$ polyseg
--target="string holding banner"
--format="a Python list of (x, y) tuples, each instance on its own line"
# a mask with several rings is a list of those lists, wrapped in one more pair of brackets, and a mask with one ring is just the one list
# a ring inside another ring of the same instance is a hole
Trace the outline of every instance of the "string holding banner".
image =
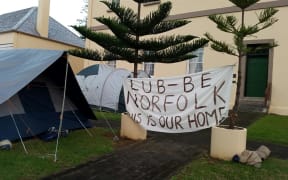
[(137, 123), (147, 130), (160, 132), (173, 133), (192, 132), (218, 125), (228, 116), (229, 106), (231, 93), (233, 72), (233, 66), (229, 65), (193, 74), (169, 78), (129, 78), (124, 81), (124, 91), (126, 108), (131, 118)]

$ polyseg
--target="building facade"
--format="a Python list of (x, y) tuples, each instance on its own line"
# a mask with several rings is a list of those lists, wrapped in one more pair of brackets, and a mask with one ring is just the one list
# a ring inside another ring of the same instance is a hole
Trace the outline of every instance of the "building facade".
[[(248, 47), (254, 47), (260, 44), (267, 44), (275, 42), (280, 46), (257, 54), (248, 54), (243, 60), (241, 95), (241, 103), (245, 105), (251, 104), (254, 105), (265, 105), (269, 113), (288, 115), (288, 83), (284, 80), (288, 73), (287, 69), (288, 65), (287, 57), (288, 37), (286, 31), (288, 25), (285, 19), (288, 15), (288, 0), (261, 0), (259, 3), (249, 8), (245, 18), (247, 24), (256, 22), (257, 15), (263, 8), (273, 7), (279, 10), (275, 17), (280, 20), (272, 26), (256, 34), (256, 37), (250, 37), (244, 41)], [(172, 8), (169, 19), (184, 19), (192, 21), (187, 25), (166, 33), (168, 34), (190, 34), (202, 37), (205, 32), (209, 32), (217, 39), (232, 43), (233, 38), (225, 33), (219, 31), (214, 23), (209, 20), (207, 16), (214, 14), (234, 14), (240, 18), (240, 10), (227, 0), (204, 0), (198, 1), (176, 0), (170, 0), (172, 3)], [(193, 59), (173, 64), (150, 63), (140, 65), (139, 67), (151, 73), (155, 77), (172, 76), (185, 74), (204, 70), (225, 65), (236, 64), (235, 71), (236, 75), (237, 63), (237, 58), (224, 54), (216, 52), (207, 46), (194, 52), (198, 57)], [(114, 16), (113, 12), (109, 11), (106, 6), (98, 0), (89, 0), (88, 21), (88, 26), (96, 31), (109, 31), (107, 28), (95, 20), (94, 17), (105, 16)], [(157, 9), (158, 5), (167, 0), (162, 0), (151, 3), (147, 3), (143, 5), (141, 13), (142, 17), (146, 15), (153, 10)], [(137, 9), (137, 4), (130, 0), (121, 0), (119, 5), (127, 6), (133, 9)], [(116, 67), (121, 67), (133, 70), (133, 65), (123, 61), (116, 61)], [(101, 48), (89, 40), (85, 42), (87, 48)], [(85, 67), (90, 64), (84, 64)], [(234, 102), (232, 97), (231, 106), (233, 101)]]
[[(51, 17), (49, 15), (50, 0), (39, 0), (39, 6), (20, 10), (13, 12), (7, 13), (0, 15), (0, 50), (6, 49), (17, 48), (49, 49), (56, 50), (66, 50), (78, 48), (82, 48), (85, 46), (85, 42), (79, 37), (64, 26)], [(74, 71), (77, 72), (83, 69), (83, 60), (70, 55), (68, 58), (71, 65)]]

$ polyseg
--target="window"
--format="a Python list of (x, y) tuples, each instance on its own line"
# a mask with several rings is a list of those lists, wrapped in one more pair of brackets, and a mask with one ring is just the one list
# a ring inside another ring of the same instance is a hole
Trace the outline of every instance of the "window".
[[(113, 3), (114, 3), (118, 6), (120, 6), (120, 0), (111, 0), (108, 2)], [(107, 10), (107, 14), (108, 13), (114, 12), (112, 10), (108, 8)]]
[(112, 0), (112, 3), (116, 3), (118, 6), (120, 4), (120, 0)]
[(159, 1), (155, 0), (156, 1), (147, 2), (142, 5), (146, 6), (156, 5), (160, 4), (160, 0)]
[(154, 63), (148, 62), (144, 62), (144, 70), (149, 76), (153, 76), (154, 74)]
[(106, 64), (111, 67), (114, 68), (116, 68), (116, 61), (114, 60), (112, 61), (107, 61), (107, 63)]
[(204, 48), (200, 48), (196, 50), (191, 53), (195, 55), (198, 57), (193, 58), (188, 61), (188, 74), (200, 72), (203, 70), (203, 54)]

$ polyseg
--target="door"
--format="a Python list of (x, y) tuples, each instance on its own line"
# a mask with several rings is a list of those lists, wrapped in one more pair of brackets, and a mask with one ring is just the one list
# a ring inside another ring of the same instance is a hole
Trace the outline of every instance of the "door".
[[(265, 91), (267, 86), (268, 78), (269, 57), (269, 49), (265, 49), (260, 51), (256, 53), (253, 53), (247, 54), (246, 65), (246, 70), (245, 89), (244, 96), (247, 97), (264, 97), (265, 95)], [(257, 47), (257, 45), (247, 45), (253, 48)]]

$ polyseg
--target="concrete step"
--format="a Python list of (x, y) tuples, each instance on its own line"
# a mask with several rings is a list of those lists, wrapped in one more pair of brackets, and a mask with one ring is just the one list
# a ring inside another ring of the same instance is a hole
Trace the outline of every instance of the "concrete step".
[(267, 111), (267, 107), (263, 105), (265, 104), (262, 102), (252, 102), (246, 101), (248, 102), (241, 102), (239, 107), (239, 111), (242, 112), (259, 112), (266, 113)]

